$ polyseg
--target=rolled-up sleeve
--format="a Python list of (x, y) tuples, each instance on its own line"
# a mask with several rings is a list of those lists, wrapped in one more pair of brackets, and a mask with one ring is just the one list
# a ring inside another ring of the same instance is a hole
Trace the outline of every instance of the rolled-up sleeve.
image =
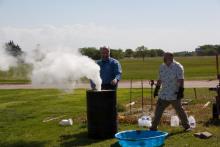
[(184, 79), (184, 69), (182, 65), (178, 65), (177, 68), (177, 78), (180, 79)]
[(121, 80), (122, 69), (120, 64), (117, 60), (115, 63), (114, 70), (115, 75), (115, 79), (119, 80), (117, 81)]

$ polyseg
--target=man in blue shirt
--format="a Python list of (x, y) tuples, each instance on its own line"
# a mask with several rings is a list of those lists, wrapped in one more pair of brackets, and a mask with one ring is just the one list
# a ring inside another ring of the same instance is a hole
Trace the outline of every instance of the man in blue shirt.
[[(117, 87), (118, 83), (121, 78), (122, 71), (121, 66), (118, 60), (115, 59), (110, 57), (110, 49), (106, 47), (102, 47), (100, 48), (101, 56), (101, 60), (98, 60), (97, 63), (100, 67), (100, 76), (102, 80), (101, 90), (115, 90)], [(95, 88), (95, 86), (93, 82), (91, 82), (91, 85), (94, 90)]]

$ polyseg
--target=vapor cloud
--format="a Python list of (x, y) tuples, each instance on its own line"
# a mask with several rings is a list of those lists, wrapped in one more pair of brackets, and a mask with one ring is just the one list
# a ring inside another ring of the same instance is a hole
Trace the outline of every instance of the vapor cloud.
[(5, 71), (9, 70), (9, 68), (17, 65), (17, 59), (13, 57), (8, 55), (7, 52), (2, 48), (4, 48), (3, 45), (0, 49), (0, 70)]

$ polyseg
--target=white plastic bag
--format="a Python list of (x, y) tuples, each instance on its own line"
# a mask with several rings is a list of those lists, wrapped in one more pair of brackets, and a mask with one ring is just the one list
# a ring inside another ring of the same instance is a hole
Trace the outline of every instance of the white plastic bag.
[(170, 123), (171, 127), (178, 127), (179, 125), (179, 120), (178, 116), (174, 115), (176, 116), (171, 116), (171, 120)]
[(152, 120), (150, 116), (142, 116), (142, 117), (138, 119), (138, 125), (141, 127), (151, 127), (152, 125)]
[(194, 117), (193, 116), (189, 116), (188, 118), (189, 124), (191, 128), (195, 128), (196, 126), (196, 121)]

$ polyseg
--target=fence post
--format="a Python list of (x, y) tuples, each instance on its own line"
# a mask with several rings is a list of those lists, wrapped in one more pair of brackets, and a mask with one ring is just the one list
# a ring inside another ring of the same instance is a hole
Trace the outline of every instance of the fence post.
[(143, 80), (141, 80), (142, 93), (142, 114), (143, 112), (143, 107), (144, 103), (143, 98)]
[(197, 95), (196, 88), (194, 88), (195, 99), (197, 99)]
[(132, 93), (132, 78), (130, 81), (130, 115), (131, 113), (131, 105)]

